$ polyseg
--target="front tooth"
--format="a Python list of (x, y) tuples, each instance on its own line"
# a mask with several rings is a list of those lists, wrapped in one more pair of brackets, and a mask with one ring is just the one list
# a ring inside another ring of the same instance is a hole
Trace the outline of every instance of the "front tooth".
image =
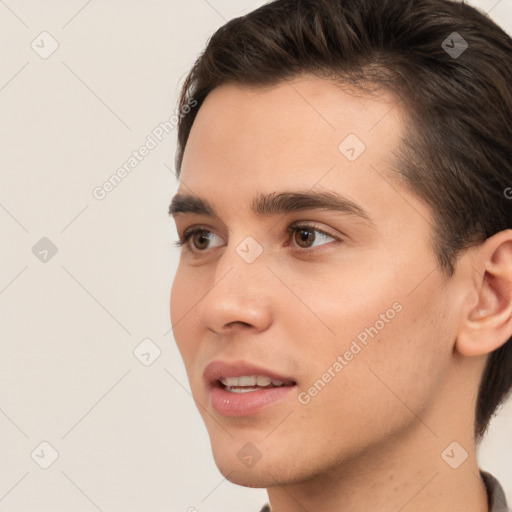
[(256, 386), (257, 376), (242, 376), (238, 377), (229, 377), (221, 379), (220, 380), (224, 386), (231, 387), (252, 386), (252, 387)]
[(281, 386), (285, 384), (285, 382), (283, 381), (278, 380), (274, 379), (271, 380), (273, 381), (271, 381), (274, 386)]
[(256, 386), (257, 380), (257, 376), (240, 376), (242, 377), (238, 377), (238, 386), (249, 386), (253, 387)]
[(270, 377), (266, 376), (258, 376), (257, 378), (257, 382), (256, 382), (258, 386), (265, 387), (269, 385), (272, 381), (272, 379)]

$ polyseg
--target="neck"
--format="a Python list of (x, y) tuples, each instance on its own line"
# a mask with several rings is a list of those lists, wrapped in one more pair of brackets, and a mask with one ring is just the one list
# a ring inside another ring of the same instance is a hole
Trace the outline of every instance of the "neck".
[(450, 466), (445, 459), (455, 466), (462, 452), (456, 445), (454, 450), (445, 450), (453, 441), (453, 436), (446, 435), (438, 436), (426, 428), (424, 424), (418, 423), (417, 427), (408, 434), (403, 432), (393, 440), (387, 440), (385, 450), (373, 447), (336, 467), (332, 467), (321, 474), (313, 475), (307, 481), (268, 488), (268, 493), (272, 512), (299, 512), (319, 510), (326, 512), (361, 512), (371, 510), (382, 512), (482, 512), (488, 512), (486, 488), (480, 476), (476, 455), (476, 450), (472, 436), (457, 436), (468, 455), (467, 459), (456, 469)]

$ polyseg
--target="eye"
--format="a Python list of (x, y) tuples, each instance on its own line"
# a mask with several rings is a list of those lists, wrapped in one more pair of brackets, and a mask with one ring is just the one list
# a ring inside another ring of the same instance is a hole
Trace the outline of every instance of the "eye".
[[(311, 249), (319, 245), (325, 245), (331, 241), (336, 241), (337, 239), (312, 225), (306, 224), (292, 225), (286, 230), (291, 235), (294, 242), (294, 250), (301, 252), (312, 252)], [(216, 235), (209, 229), (205, 227), (200, 226), (188, 229), (179, 240), (175, 242), (175, 247), (186, 247), (193, 252), (204, 252), (209, 249), (222, 245), (222, 242), (212, 246), (208, 246), (209, 242), (215, 239)]]
[[(190, 250), (196, 250), (202, 252), (211, 247), (208, 247), (208, 242), (212, 240), (216, 235), (210, 230), (204, 227), (196, 227), (185, 231), (183, 235), (179, 240), (175, 242), (175, 246), (179, 247), (186, 246), (190, 249), (191, 241), (193, 244), (195, 248)], [(218, 244), (218, 246), (222, 244)]]
[[(334, 237), (312, 225), (306, 224), (299, 225), (293, 225), (288, 228), (288, 233), (293, 234), (293, 240), (297, 243), (299, 251), (304, 251), (311, 252), (308, 248), (320, 245), (324, 245), (330, 241), (336, 240)], [(314, 243), (322, 239), (327, 241), (324, 243)]]

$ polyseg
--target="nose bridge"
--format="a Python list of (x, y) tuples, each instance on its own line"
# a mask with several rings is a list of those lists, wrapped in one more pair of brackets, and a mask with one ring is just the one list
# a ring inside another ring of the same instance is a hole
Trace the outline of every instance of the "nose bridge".
[(217, 263), (213, 281), (210, 289), (198, 304), (197, 313), (204, 324), (218, 331), (225, 325), (238, 321), (254, 325), (258, 324), (262, 326), (264, 321), (269, 318), (269, 291), (268, 278), (269, 273), (263, 247), (251, 236), (245, 238), (236, 245), (228, 245)]
[(217, 265), (215, 276), (215, 282), (219, 282), (225, 278), (233, 280), (232, 284), (246, 292), (251, 290), (251, 284), (257, 283), (261, 283), (265, 274), (268, 270), (266, 266), (266, 257), (263, 245), (253, 236), (247, 235), (243, 237), (232, 236), (236, 243), (229, 243), (219, 261)]

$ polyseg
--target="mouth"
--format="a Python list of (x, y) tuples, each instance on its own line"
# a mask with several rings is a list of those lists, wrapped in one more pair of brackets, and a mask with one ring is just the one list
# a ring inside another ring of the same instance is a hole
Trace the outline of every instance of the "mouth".
[(211, 403), (216, 412), (224, 416), (245, 416), (257, 413), (275, 403), (291, 396), (291, 392), (297, 388), (297, 383), (293, 378), (262, 367), (258, 367), (242, 361), (230, 363), (222, 361), (214, 361), (207, 366), (204, 373), (204, 378), (208, 386)]
[(284, 381), (278, 379), (274, 379), (266, 375), (254, 375), (250, 376), (228, 377), (218, 379), (218, 383), (226, 391), (234, 393), (245, 393), (257, 391), (263, 389), (269, 389), (287, 386), (293, 386), (297, 384), (292, 380)]

